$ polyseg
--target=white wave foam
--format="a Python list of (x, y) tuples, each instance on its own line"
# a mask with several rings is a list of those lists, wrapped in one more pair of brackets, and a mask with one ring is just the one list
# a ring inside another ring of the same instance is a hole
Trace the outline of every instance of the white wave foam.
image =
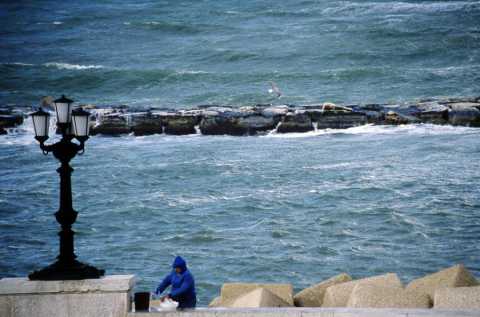
[(185, 74), (208, 74), (208, 72), (204, 71), (186, 70), (180, 70), (175, 73), (182, 75)]
[(100, 69), (105, 67), (101, 65), (83, 65), (73, 64), (63, 63), (53, 62), (49, 62), (42, 65), (49, 67), (54, 67), (59, 69), (76, 70), (96, 69)]
[(425, 135), (473, 134), (480, 134), (480, 129), (474, 128), (442, 125), (424, 124), (414, 124), (395, 126), (369, 124), (361, 126), (345, 129), (327, 129), (314, 131), (303, 133), (287, 133), (283, 134), (279, 133), (271, 133), (260, 137), (287, 138), (305, 138), (326, 135), (333, 135), (338, 134), (351, 135), (374, 134), (400, 134)]
[(350, 11), (354, 11), (355, 14), (396, 14), (417, 12), (422, 13), (436, 13), (464, 10), (480, 9), (479, 2), (459, 1), (458, 2), (448, 1), (421, 3), (400, 2), (394, 1), (396, 2), (385, 2), (381, 3), (375, 2), (359, 2), (361, 3), (345, 2), (345, 6), (340, 6), (330, 7), (323, 10), (324, 14), (344, 13)]
[(51, 24), (58, 25), (60, 25), (64, 23), (59, 21), (55, 21)]
[(14, 62), (12, 63), (1, 63), (4, 65), (10, 65), (25, 66), (34, 66), (34, 64), (24, 63), (18, 62)]

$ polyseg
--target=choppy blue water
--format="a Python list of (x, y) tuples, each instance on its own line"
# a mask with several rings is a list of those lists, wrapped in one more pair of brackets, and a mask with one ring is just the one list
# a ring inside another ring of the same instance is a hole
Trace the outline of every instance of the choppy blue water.
[(275, 81), (284, 94), (281, 102), (298, 104), (323, 101), (360, 102), (402, 101), (422, 97), (479, 95), (480, 76), (480, 1), (316, 1), (312, 0), (262, 1), (131, 1), (101, 1), (22, 1), (0, 4), (0, 98), (1, 102), (38, 103), (40, 96), (65, 94), (83, 103), (96, 103), (178, 107), (209, 103), (218, 104), (277, 103), (268, 93), (268, 81)]
[[(292, 282), (297, 290), (344, 270), (356, 277), (397, 271), (404, 281), (462, 261), (480, 276), (480, 203), (480, 129), (416, 125), (406, 127), (363, 127), (345, 130), (296, 135), (253, 137), (164, 136), (107, 138), (94, 137), (88, 141), (86, 154), (73, 160), (74, 205), (79, 212), (76, 242), (79, 258), (106, 269), (108, 274), (133, 273), (139, 277), (139, 289), (151, 289), (167, 270), (175, 253), (186, 256), (197, 279), (201, 306), (217, 294), (222, 283), (230, 281)], [(102, 1), (24, 1), (0, 4), (0, 103), (36, 104), (43, 95), (58, 96), (63, 93), (82, 103), (183, 107), (200, 104), (303, 103), (330, 101), (355, 102), (380, 102), (409, 100), (422, 97), (480, 95), (480, 2), (472, 1)], [(58, 209), (58, 179), (55, 159), (42, 156), (33, 138), (30, 122), (22, 132), (0, 138), (0, 276), (22, 276), (51, 262), (57, 254), (57, 225), (52, 214)], [(274, 101), (267, 92), (269, 80), (275, 81), (285, 95)]]
[[(480, 276), (480, 172), (478, 161), (480, 157), (480, 129), (429, 125), (414, 125), (400, 127), (383, 127), (367, 126), (337, 131), (257, 137), (161, 136), (108, 138), (94, 137), (88, 141), (86, 154), (73, 160), (74, 205), (80, 214), (77, 224), (76, 246), (80, 258), (106, 269), (108, 273), (135, 273), (139, 278), (139, 289), (150, 290), (169, 269), (173, 256), (179, 254), (186, 257), (197, 280), (201, 306), (218, 294), (221, 284), (230, 281), (291, 282), (297, 290), (343, 271), (358, 277), (397, 271), (403, 281), (461, 262)], [(0, 271), (2, 276), (21, 276), (52, 261), (57, 253), (57, 225), (52, 214), (58, 209), (58, 178), (55, 159), (41, 155), (31, 131), (20, 135), (0, 136)]]

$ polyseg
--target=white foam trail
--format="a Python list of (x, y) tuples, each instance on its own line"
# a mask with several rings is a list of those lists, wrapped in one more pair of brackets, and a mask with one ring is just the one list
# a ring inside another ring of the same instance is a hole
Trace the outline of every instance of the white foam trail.
[(76, 70), (96, 69), (100, 69), (105, 67), (101, 65), (83, 65), (73, 64), (63, 63), (53, 62), (49, 62), (42, 65), (49, 67), (54, 67), (59, 69)]
[(480, 134), (480, 129), (476, 128), (427, 124), (413, 124), (396, 126), (378, 125), (369, 124), (366, 125), (344, 129), (328, 129), (316, 130), (304, 133), (276, 133), (276, 129), (271, 131), (270, 133), (262, 137), (289, 138), (304, 138), (325, 135), (340, 134), (353, 135), (374, 134), (378, 135), (395, 134), (427, 135), (437, 135)]
[(282, 124), (281, 123), (280, 121), (276, 126), (275, 129), (274, 129), (269, 132), (268, 132), (267, 136), (270, 136), (277, 135), (277, 131), (278, 127)]

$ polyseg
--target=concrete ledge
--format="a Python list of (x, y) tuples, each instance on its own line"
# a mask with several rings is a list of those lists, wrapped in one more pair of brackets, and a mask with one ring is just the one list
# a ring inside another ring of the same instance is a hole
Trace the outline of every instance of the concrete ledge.
[(0, 317), (30, 317), (34, 316), (43, 317), (123, 317), (131, 310), (131, 292), (135, 282), (134, 275), (116, 275), (97, 279), (56, 281), (30, 281), (26, 278), (5, 278), (0, 280)]
[(116, 292), (128, 291), (133, 288), (135, 281), (134, 275), (112, 275), (97, 279), (75, 280), (47, 281), (31, 281), (27, 278), (6, 278), (0, 279), (0, 295), (34, 294), (55, 293), (73, 293)]
[(234, 308), (199, 308), (194, 310), (179, 312), (174, 311), (168, 312), (136, 313), (129, 313), (126, 317), (246, 317), (250, 316), (255, 317), (271, 317), (275, 316), (284, 317), (379, 317), (476, 317), (480, 316), (480, 310), (452, 310), (430, 309), (367, 309), (359, 308), (355, 309), (349, 308), (249, 308), (236, 309)]

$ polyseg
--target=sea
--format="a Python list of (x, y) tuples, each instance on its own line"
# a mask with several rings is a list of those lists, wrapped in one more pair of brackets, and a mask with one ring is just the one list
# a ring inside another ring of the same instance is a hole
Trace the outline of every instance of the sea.
[[(246, 137), (190, 135), (186, 136), (151, 136), (91, 137), (86, 144), (85, 154), (72, 160), (73, 205), (80, 215), (74, 226), (78, 259), (106, 270), (107, 274), (136, 274), (138, 291), (151, 291), (170, 269), (174, 256), (183, 255), (195, 277), (200, 306), (206, 306), (226, 282), (292, 283), (296, 291), (344, 271), (358, 278), (395, 271), (404, 282), (462, 262), (480, 279), (480, 129), (422, 124), (394, 127), (369, 125), (347, 129)], [(400, 103), (417, 99), (480, 95), (480, 1), (260, 1), (206, 0), (186, 1), (1, 1), (0, 6), (0, 105), (38, 106), (42, 97), (66, 95), (80, 104), (127, 105), (138, 108), (191, 108), (204, 104), (238, 106), (259, 104), (378, 103)], [(0, 137), (0, 277), (23, 276), (54, 261), (58, 251), (58, 226), (53, 215), (58, 209), (59, 178), (56, 172), (57, 162), (51, 155), (43, 156), (34, 138), (30, 118), (23, 125)], [(269, 92), (272, 81), (282, 93), (281, 98)]]

